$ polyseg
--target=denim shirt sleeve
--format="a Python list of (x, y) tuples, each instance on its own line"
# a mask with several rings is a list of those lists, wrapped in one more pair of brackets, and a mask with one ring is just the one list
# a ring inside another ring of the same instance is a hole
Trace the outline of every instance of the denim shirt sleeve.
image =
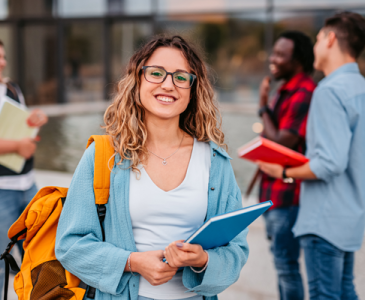
[[(214, 296), (222, 292), (238, 280), (242, 268), (246, 263), (248, 258), (249, 250), (246, 238), (248, 232), (248, 228), (234, 238), (228, 245), (208, 250), (209, 258), (209, 262), (206, 270), (202, 273), (196, 273), (191, 270), (190, 267), (185, 267), (183, 273), (183, 284), (189, 289), (188, 292), (194, 292), (197, 294), (209, 297)], [(232, 168), (227, 158), (226, 160), (227, 164), (231, 170), (223, 171), (224, 175), (229, 176), (229, 180), (234, 187), (229, 192), (227, 203), (225, 208), (225, 212), (236, 210), (242, 208), (242, 196), (235, 179)]]
[(124, 268), (130, 252), (119, 248), (108, 242), (102, 242), (102, 236), (94, 199), (93, 181), (95, 146), (93, 143), (86, 151), (75, 172), (59, 222), (57, 231), (55, 253), (57, 258), (66, 269), (90, 286), (94, 287), (102, 292), (115, 295), (120, 295), (126, 287), (131, 275), (128, 273), (124, 274)]
[(325, 181), (329, 181), (332, 177), (340, 174), (345, 171), (348, 165), (349, 152), (352, 135), (348, 117), (345, 109), (342, 104), (339, 96), (329, 87), (325, 87), (316, 89), (312, 102), (307, 126), (311, 127), (307, 145), (310, 161), (309, 165), (316, 177)]

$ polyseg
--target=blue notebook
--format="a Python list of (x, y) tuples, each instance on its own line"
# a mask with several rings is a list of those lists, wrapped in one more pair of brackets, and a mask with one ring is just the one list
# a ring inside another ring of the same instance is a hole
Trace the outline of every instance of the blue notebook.
[(202, 246), (204, 250), (210, 249), (228, 244), (233, 239), (269, 208), (273, 205), (272, 201), (267, 201), (262, 203), (243, 208), (238, 210), (212, 217), (206, 222), (193, 234), (184, 243), (198, 244)]

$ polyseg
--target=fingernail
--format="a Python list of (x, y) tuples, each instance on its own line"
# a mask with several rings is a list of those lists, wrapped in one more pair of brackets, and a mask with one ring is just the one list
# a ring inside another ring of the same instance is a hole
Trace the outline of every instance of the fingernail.
[(178, 248), (182, 248), (183, 247), (183, 243), (176, 243), (176, 245)]

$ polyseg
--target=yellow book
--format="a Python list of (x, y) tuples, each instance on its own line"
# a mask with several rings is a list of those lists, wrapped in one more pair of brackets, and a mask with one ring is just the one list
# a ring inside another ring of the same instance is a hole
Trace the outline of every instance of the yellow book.
[[(1, 100), (0, 113), (0, 139), (18, 140), (29, 137), (30, 138), (35, 138), (38, 132), (38, 128), (28, 126), (26, 121), (29, 115), (29, 112), (24, 105), (20, 104), (17, 102), (6, 96), (3, 96)], [(25, 158), (15, 153), (6, 154), (0, 155), (0, 164), (12, 170), (17, 173), (21, 172), (24, 166), (25, 162)]]

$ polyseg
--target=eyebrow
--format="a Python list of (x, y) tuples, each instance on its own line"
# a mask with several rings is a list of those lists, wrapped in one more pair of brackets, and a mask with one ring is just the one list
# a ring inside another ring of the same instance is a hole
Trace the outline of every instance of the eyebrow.
[[(189, 73), (189, 72), (183, 69), (176, 69), (175, 73), (177, 71), (182, 72)], [(156, 67), (164, 69), (166, 71), (164, 67), (163, 66), (153, 65), (153, 67)]]

